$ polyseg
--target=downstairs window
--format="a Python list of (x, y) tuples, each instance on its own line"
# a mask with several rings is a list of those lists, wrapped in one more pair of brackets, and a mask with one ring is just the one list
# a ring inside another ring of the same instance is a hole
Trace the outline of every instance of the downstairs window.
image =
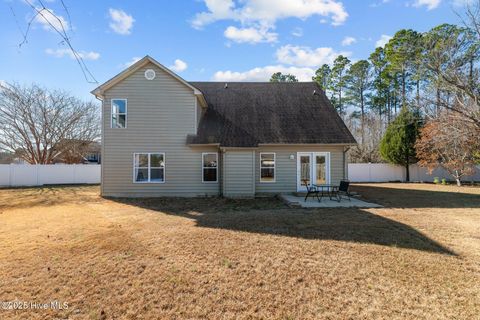
[(165, 180), (165, 153), (134, 153), (134, 182), (139, 183), (163, 183)]

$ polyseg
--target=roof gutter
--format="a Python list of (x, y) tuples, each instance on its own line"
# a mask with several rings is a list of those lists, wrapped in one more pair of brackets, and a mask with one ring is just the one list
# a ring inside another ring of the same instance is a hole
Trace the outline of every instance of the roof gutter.
[(270, 143), (261, 143), (263, 144), (258, 144), (259, 147), (266, 146), (355, 146), (358, 144), (356, 143)]
[(209, 146), (216, 147), (220, 147), (220, 144), (218, 143), (213, 143), (209, 144), (187, 144), (187, 146), (192, 147), (205, 147)]

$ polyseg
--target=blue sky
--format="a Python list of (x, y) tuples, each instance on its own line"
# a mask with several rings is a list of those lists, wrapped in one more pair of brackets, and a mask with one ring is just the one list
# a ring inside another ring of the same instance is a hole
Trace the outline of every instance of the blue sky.
[[(460, 23), (455, 11), (461, 12), (463, 0), (326, 0), (250, 0), (114, 1), (82, 1), (64, 0), (69, 16), (63, 8), (60, 0), (49, 0), (42, 3), (62, 18), (75, 49), (81, 53), (87, 66), (99, 83), (108, 80), (137, 58), (150, 55), (188, 80), (247, 81), (266, 81), (274, 71), (290, 72), (307, 81), (319, 65), (331, 62), (338, 53), (346, 54), (353, 60), (364, 59), (374, 50), (375, 46), (402, 28), (411, 28), (422, 32), (442, 23)], [(0, 80), (28, 84), (34, 82), (52, 88), (65, 89), (82, 98), (91, 99), (89, 92), (97, 85), (86, 82), (77, 64), (58, 36), (46, 23), (51, 17), (48, 12), (33, 21), (27, 43), (18, 48), (33, 11), (23, 0), (0, 0), (0, 19), (2, 26), (0, 33)], [(30, 0), (38, 9), (40, 3)]]

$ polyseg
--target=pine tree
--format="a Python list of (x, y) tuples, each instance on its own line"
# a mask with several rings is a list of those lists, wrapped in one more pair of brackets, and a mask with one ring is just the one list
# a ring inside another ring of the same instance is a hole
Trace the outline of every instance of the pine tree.
[(324, 63), (321, 67), (316, 70), (315, 75), (312, 79), (315, 82), (325, 91), (327, 90), (330, 84), (331, 78), (331, 69), (329, 65)]
[(390, 163), (403, 166), (406, 170), (406, 180), (410, 181), (409, 165), (416, 162), (415, 144), (419, 135), (420, 125), (420, 117), (418, 112), (412, 112), (408, 106), (404, 106), (394, 121), (388, 126), (384, 136), (380, 144), (380, 153), (383, 159)]
[(365, 140), (365, 132), (364, 128), (365, 118), (366, 93), (369, 88), (370, 84), (370, 63), (366, 60), (360, 60), (352, 65), (347, 72), (346, 81), (345, 79), (348, 97), (348, 100), (354, 107), (358, 107), (360, 109), (361, 119), (361, 133), (362, 139), (361, 143), (363, 144)]
[(270, 82), (298, 82), (298, 80), (295, 75), (287, 74), (283, 74), (280, 72), (278, 72), (271, 75)]
[(379, 114), (381, 121), (382, 119), (382, 114), (386, 114), (387, 122), (390, 118), (389, 109), (389, 80), (386, 75), (387, 61), (385, 55), (384, 48), (379, 47), (370, 55), (369, 60), (373, 68), (373, 80), (371, 84), (371, 88), (373, 89), (373, 93), (370, 102), (372, 109)]
[(416, 70), (420, 53), (421, 43), (421, 34), (413, 30), (406, 30), (404, 29), (397, 32), (391, 40), (386, 44), (385, 51), (387, 59), (390, 65), (390, 71), (393, 73), (398, 74), (399, 80), (401, 87), (401, 106), (403, 107), (407, 105), (407, 93), (411, 84), (412, 80), (415, 81), (412, 77), (417, 73)]
[(339, 55), (335, 60), (331, 71), (330, 84), (330, 89), (332, 93), (332, 103), (335, 107), (340, 115), (344, 115), (345, 111), (344, 108), (344, 97), (343, 95), (345, 87), (345, 81), (346, 73), (348, 69), (348, 65), (350, 64), (350, 60), (346, 57)]

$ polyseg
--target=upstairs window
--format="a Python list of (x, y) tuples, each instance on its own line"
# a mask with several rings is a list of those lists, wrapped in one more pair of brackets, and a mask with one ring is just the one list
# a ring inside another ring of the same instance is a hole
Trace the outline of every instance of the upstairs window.
[(134, 153), (134, 181), (138, 183), (163, 183), (165, 180), (165, 153)]
[(202, 182), (217, 182), (218, 160), (218, 154), (216, 153), (203, 153), (202, 156)]
[(275, 182), (275, 153), (261, 153), (260, 156), (260, 182)]
[(126, 128), (127, 116), (127, 100), (125, 99), (112, 99), (111, 104), (111, 127), (114, 128)]

